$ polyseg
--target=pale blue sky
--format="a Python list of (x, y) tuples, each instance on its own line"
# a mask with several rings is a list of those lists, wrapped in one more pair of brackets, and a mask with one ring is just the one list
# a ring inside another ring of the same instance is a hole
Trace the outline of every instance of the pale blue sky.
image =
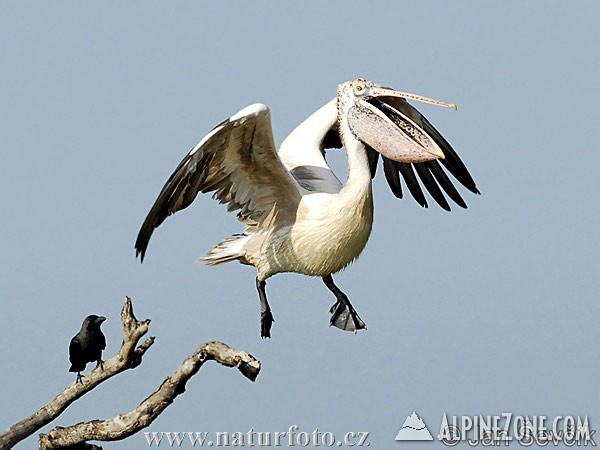
[[(598, 2), (307, 2), (102, 2), (4, 2), (0, 4), (0, 138), (2, 142), (0, 248), (0, 287), (1, 429), (32, 413), (75, 379), (68, 371), (67, 344), (87, 314), (106, 315), (107, 358), (116, 353), (121, 341), (119, 313), (125, 295), (132, 296), (138, 318), (152, 318), (151, 333), (158, 338), (140, 367), (111, 380), (72, 406), (52, 426), (111, 416), (133, 409), (202, 342), (216, 339), (247, 350), (263, 361), (263, 371), (254, 385), (231, 370), (209, 364), (187, 385), (187, 391), (150, 427), (148, 431), (283, 431), (295, 424), (305, 431), (371, 431), (371, 448), (402, 447), (392, 440), (408, 415), (416, 410), (436, 436), (443, 415), (502, 414), (589, 415), (591, 428), (600, 427), (599, 386), (599, 169), (597, 163), (600, 112)], [(143, 266), (134, 257), (133, 245), (140, 225), (163, 184), (186, 152), (213, 126), (250, 103), (261, 102), (270, 106), (277, 142), (317, 108), (335, 96), (337, 84), (360, 76), (399, 89), (458, 103), (458, 112), (422, 105), (417, 106), (453, 144), (477, 181), (481, 197), (462, 191), (470, 209), (447, 213), (434, 206), (424, 211), (411, 199), (395, 200), (381, 175), (375, 179), (375, 222), (373, 235), (361, 258), (336, 278), (369, 328), (356, 336), (329, 327), (328, 309), (335, 300), (319, 279), (283, 274), (269, 280), (268, 293), (276, 320), (271, 341), (260, 340), (254, 269), (234, 264), (209, 269), (194, 262), (216, 242), (241, 228), (232, 215), (205, 195), (189, 209), (168, 219), (154, 235)], [(146, 448), (142, 435), (104, 448)], [(35, 435), (19, 447), (35, 447)]]

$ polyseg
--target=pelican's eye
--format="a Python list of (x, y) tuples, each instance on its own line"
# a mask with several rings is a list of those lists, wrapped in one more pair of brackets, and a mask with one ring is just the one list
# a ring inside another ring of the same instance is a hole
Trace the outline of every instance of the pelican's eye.
[(367, 87), (365, 83), (361, 80), (354, 83), (354, 93), (356, 96), (360, 96), (364, 95), (367, 90)]

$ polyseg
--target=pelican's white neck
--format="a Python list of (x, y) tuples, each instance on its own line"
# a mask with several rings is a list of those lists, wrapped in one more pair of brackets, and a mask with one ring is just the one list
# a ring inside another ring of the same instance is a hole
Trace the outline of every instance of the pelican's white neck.
[(371, 192), (371, 175), (366, 148), (364, 144), (357, 139), (351, 132), (346, 118), (346, 114), (340, 113), (338, 125), (342, 142), (347, 152), (348, 158), (348, 174), (346, 182), (342, 191), (345, 195), (354, 196), (363, 196)]

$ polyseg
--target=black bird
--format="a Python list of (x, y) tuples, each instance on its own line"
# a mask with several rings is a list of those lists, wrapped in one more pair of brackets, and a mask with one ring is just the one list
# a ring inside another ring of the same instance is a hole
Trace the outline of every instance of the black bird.
[(106, 339), (100, 328), (101, 324), (107, 319), (103, 316), (89, 315), (83, 322), (81, 329), (71, 340), (69, 348), (69, 359), (71, 363), (70, 372), (77, 372), (77, 382), (81, 382), (81, 372), (85, 370), (87, 363), (96, 361), (98, 366), (103, 368), (102, 353), (106, 346)]

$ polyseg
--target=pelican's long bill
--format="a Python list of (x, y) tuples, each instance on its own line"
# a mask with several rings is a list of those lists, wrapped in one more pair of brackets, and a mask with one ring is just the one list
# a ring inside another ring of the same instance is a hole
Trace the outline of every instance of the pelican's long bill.
[(389, 159), (403, 163), (416, 163), (445, 158), (444, 152), (432, 137), (418, 124), (423, 122), (421, 114), (407, 103), (406, 98), (445, 107), (452, 107), (456, 109), (456, 105), (412, 94), (397, 91), (390, 89), (370, 86), (366, 81), (363, 87), (354, 85), (354, 93), (357, 98), (355, 106), (351, 108), (348, 114), (348, 122), (351, 130), (358, 139), (371, 147)]

